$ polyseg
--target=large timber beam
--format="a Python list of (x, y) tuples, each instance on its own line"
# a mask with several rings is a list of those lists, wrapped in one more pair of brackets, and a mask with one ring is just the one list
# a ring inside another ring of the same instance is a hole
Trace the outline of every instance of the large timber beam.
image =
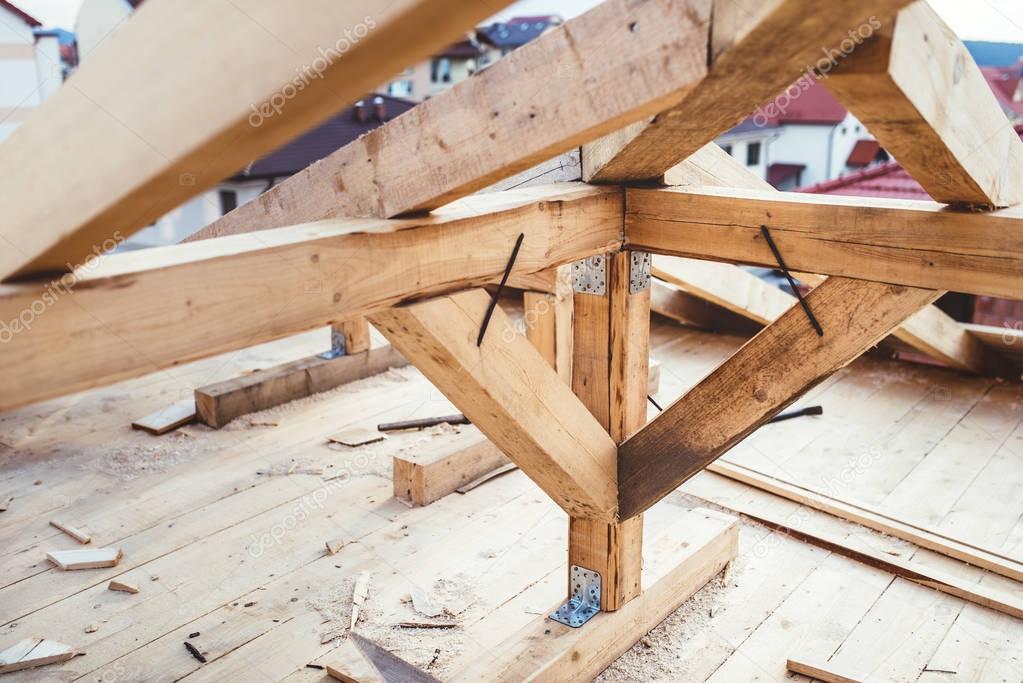
[(823, 81), (824, 85), (857, 116), (936, 201), (998, 207), (1011, 206), (1023, 202), (1023, 144), (995, 99), (990, 86), (963, 43), (925, 0), (917, 0), (891, 19)]
[(613, 522), (617, 515), (616, 443), (500, 308), (495, 308), (482, 344), (477, 347), (477, 337), (488, 311), (491, 296), (478, 289), (410, 305), (392, 308), (370, 315), (370, 320), (384, 336), (456, 405), (495, 445), (505, 453), (556, 502), (572, 515)]
[(162, 368), (272, 340), (407, 300), (476, 286), (501, 276), (520, 232), (525, 236), (513, 271), (527, 274), (620, 247), (623, 206), (620, 189), (562, 185), (485, 195), (419, 218), (392, 220), (337, 220), (104, 257), (62, 280), (0, 285), (0, 410), (152, 372)]
[[(394, 2), (313, 0), (300, 10), (273, 0), (195, 3), (184, 12), (178, 2), (149, 1), (95, 52), (76, 73), (5, 142), (0, 161), (0, 210), (3, 247), (0, 251), (0, 278), (40, 272), (65, 272), (108, 244), (114, 244), (338, 111), (420, 58), (427, 56), (508, 3), (504, 0), (467, 3), (456, 0), (398, 0)], [(224, 59), (224, 51), (247, 55), (245, 59)], [(213, 31), (209, 27), (230, 27), (229, 31)]]
[(194, 236), (198, 239), (339, 216), (388, 217), (434, 208), (481, 189), (607, 133), (676, 104), (705, 74), (711, 0), (648, 3), (640, 0), (608, 0), (592, 10), (539, 37), (474, 76), (355, 141), (203, 229)]
[(762, 235), (761, 228), (767, 225), (788, 266), (794, 270), (919, 287), (1014, 298), (1023, 290), (1023, 210), (1015, 207), (986, 214), (958, 210), (930, 202), (691, 187), (687, 188), (627, 189), (626, 241), (629, 248), (670, 255), (774, 267), (778, 264)]
[(940, 293), (932, 291), (832, 277), (813, 290), (806, 299), (825, 332), (819, 337), (801, 307), (792, 307), (779, 318), (619, 448), (618, 477), (620, 489), (619, 512), (623, 520), (639, 514), (687, 480), (804, 393), (862, 354), (915, 312), (932, 302)]
[(828, 63), (828, 54), (840, 56), (863, 40), (860, 35), (871, 31), (873, 16), (891, 16), (911, 0), (714, 0), (708, 76), (678, 104), (649, 120), (638, 122), (583, 148), (583, 178), (590, 182), (610, 183), (662, 178), (664, 173), (725, 131), (738, 124), (758, 106), (778, 94), (823, 61)]

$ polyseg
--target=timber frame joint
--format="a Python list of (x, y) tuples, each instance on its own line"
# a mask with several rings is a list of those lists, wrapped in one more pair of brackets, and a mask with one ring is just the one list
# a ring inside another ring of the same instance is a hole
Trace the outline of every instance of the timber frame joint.
[(571, 565), (570, 582), (571, 592), (566, 602), (550, 615), (550, 619), (574, 628), (579, 628), (601, 611), (601, 588), (602, 578), (599, 572), (576, 565)]

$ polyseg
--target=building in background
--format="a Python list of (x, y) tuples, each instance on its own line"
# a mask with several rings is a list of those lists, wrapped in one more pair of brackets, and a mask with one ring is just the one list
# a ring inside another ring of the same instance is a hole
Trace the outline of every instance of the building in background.
[(79, 56), (84, 59), (97, 48), (125, 21), (138, 6), (142, 4), (143, 0), (83, 0), (78, 13), (75, 28)]
[(41, 23), (9, 1), (0, 0), (0, 25), (3, 29), (0, 33), (0, 142), (10, 136), (32, 111), (52, 95), (62, 83), (65, 70), (61, 55), (60, 37), (51, 32), (41, 30)]

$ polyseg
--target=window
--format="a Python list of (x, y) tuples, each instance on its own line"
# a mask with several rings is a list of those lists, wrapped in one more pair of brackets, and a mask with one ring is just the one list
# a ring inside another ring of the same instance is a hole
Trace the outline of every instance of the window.
[(451, 63), (449, 58), (440, 58), (432, 60), (431, 69), (431, 79), (433, 83), (447, 83), (451, 82)]
[(393, 97), (410, 97), (413, 93), (414, 85), (414, 81), (410, 79), (404, 79), (391, 82), (387, 88), (387, 94)]
[(733, 148), (730, 144), (728, 145), (723, 145), (722, 149), (727, 155), (731, 156), (733, 152)]
[(226, 214), (235, 209), (238, 204), (237, 192), (233, 190), (219, 190), (219, 199), (222, 215)]
[(750, 142), (747, 147), (747, 157), (746, 162), (747, 166), (756, 166), (760, 164), (761, 150), (761, 142)]

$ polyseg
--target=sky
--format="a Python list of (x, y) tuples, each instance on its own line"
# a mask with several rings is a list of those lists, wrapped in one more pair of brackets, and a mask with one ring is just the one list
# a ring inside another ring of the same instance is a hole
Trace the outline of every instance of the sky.
[[(961, 39), (1023, 43), (1023, 3), (1019, 0), (929, 0)], [(60, 27), (73, 30), (76, 13), (82, 0), (12, 0), (14, 4), (43, 22), (48, 27)], [(600, 0), (519, 0), (495, 17), (499, 19), (506, 19), (512, 16), (556, 13), (566, 18), (571, 18), (597, 4)]]

